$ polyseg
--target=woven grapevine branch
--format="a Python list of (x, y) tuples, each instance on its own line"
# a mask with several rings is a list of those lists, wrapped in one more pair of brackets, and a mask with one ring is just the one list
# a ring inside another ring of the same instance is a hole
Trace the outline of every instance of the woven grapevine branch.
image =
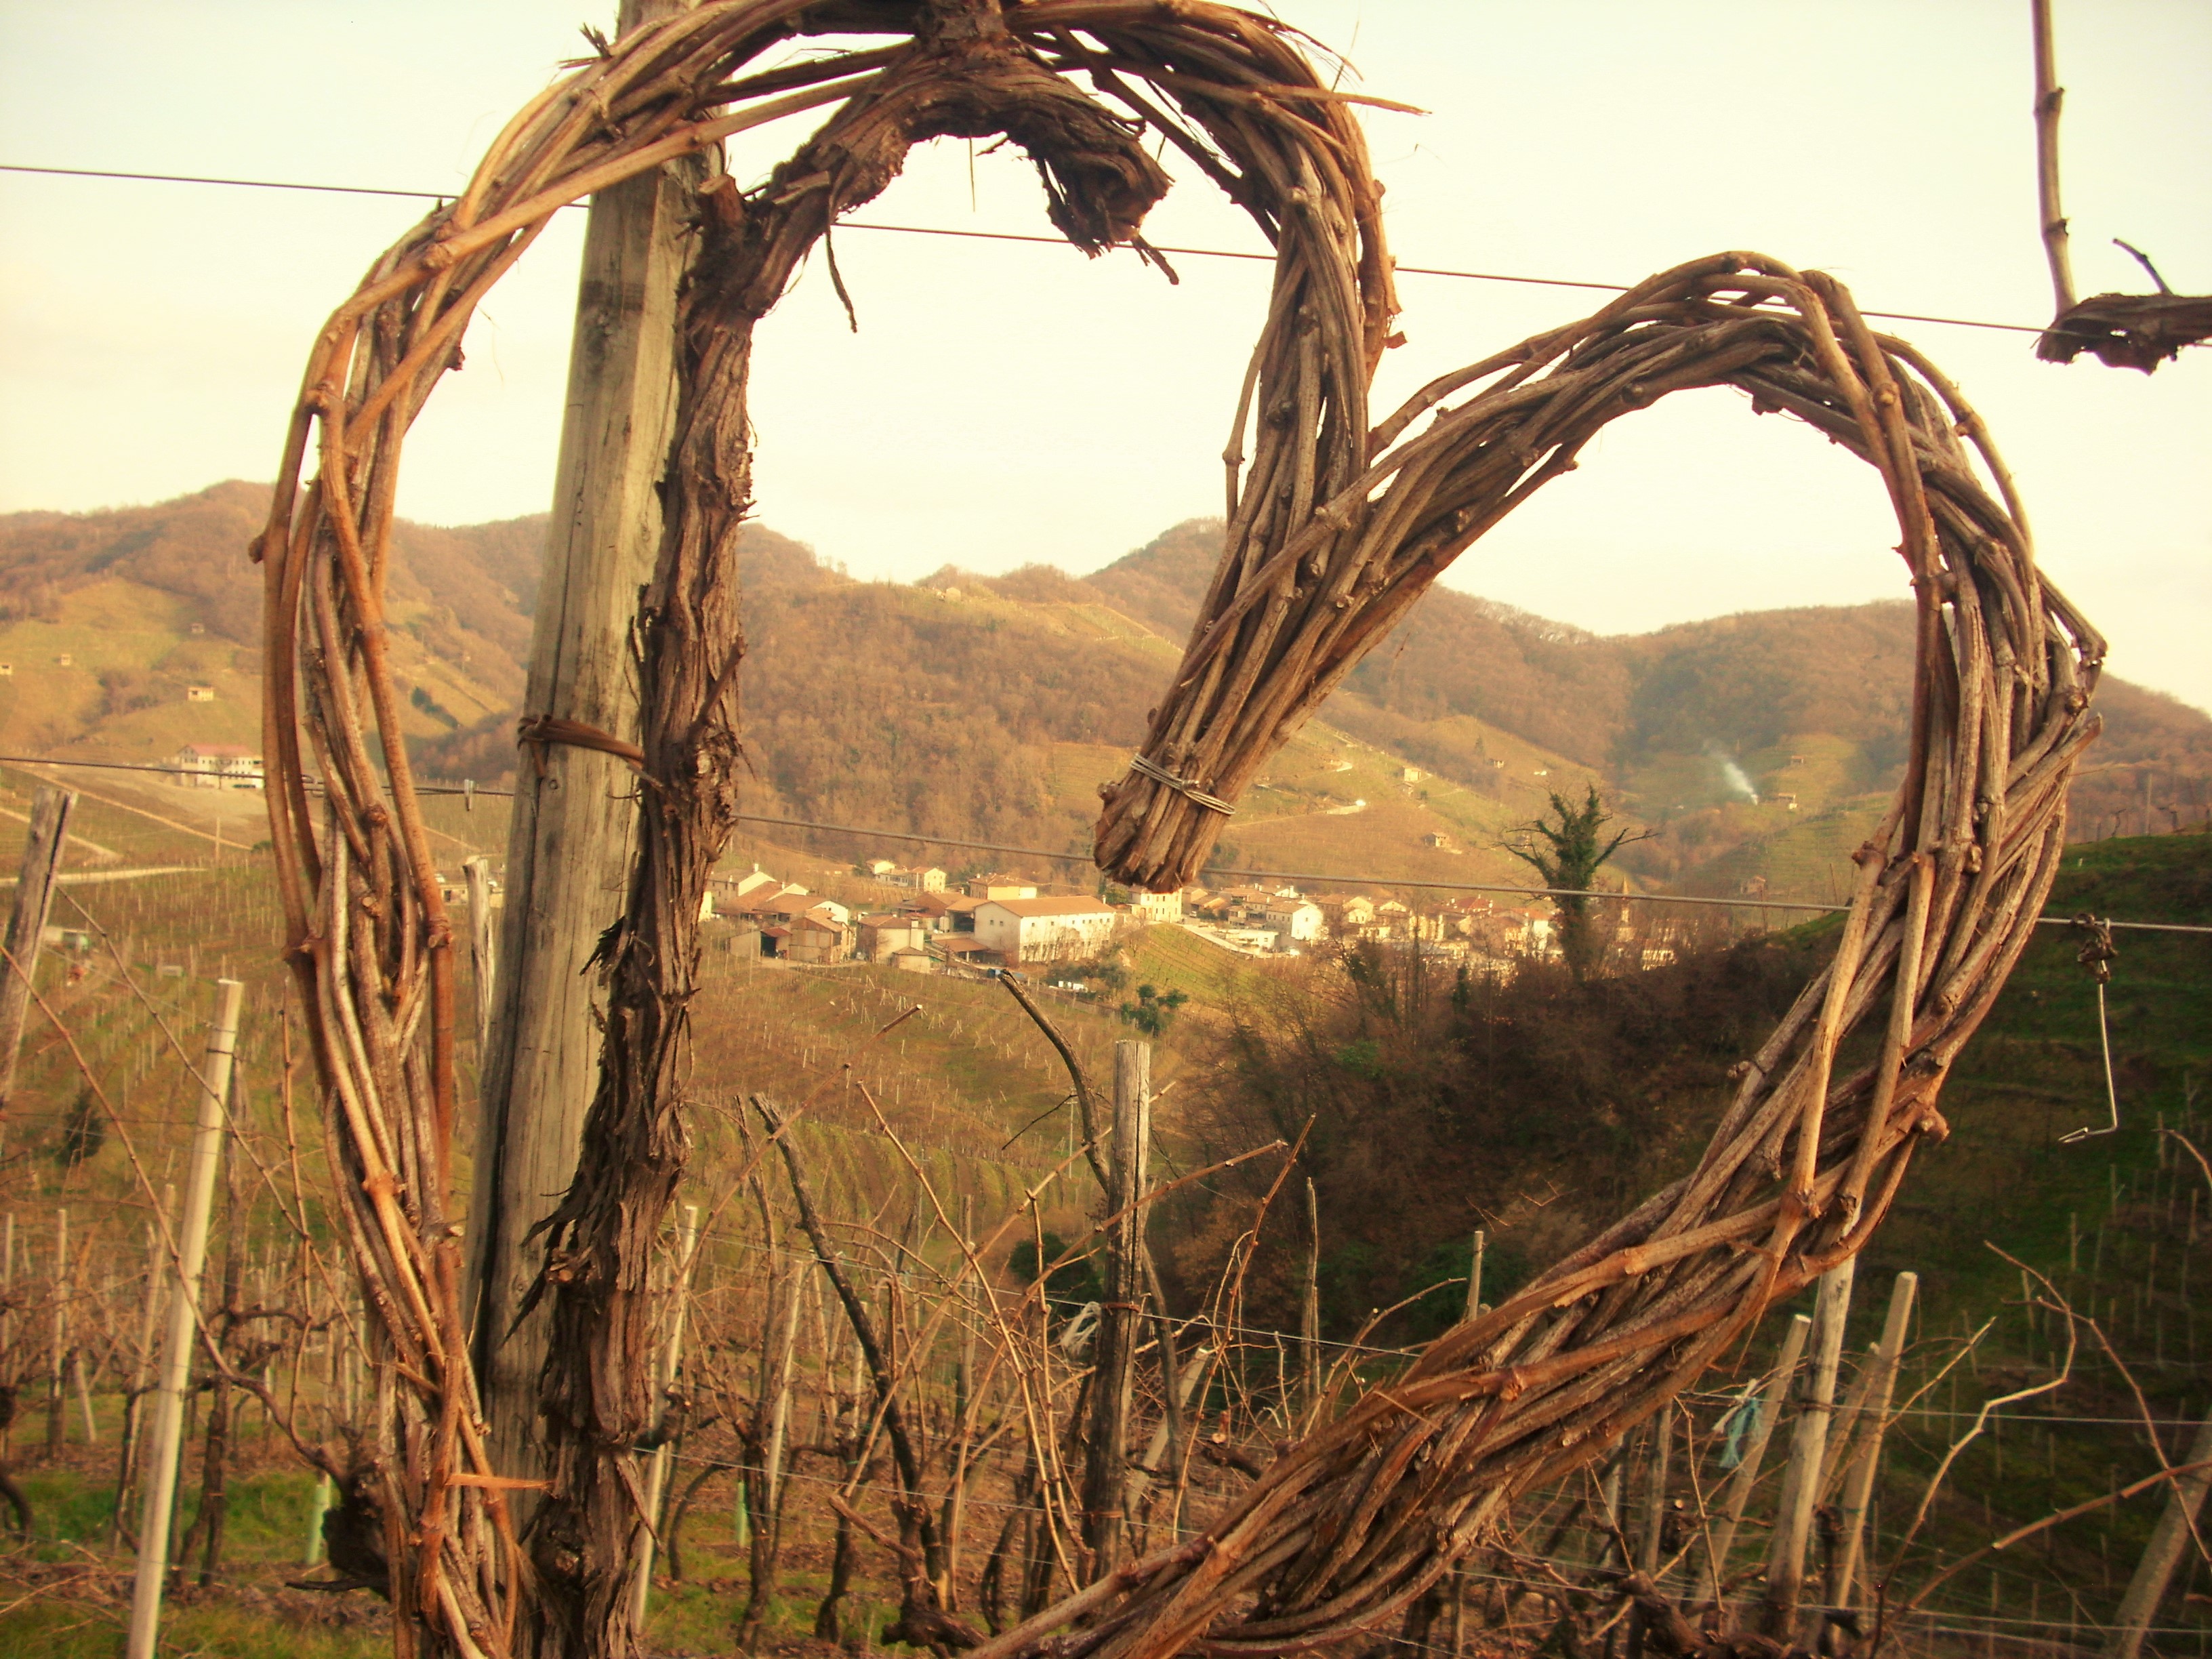
[(1887, 1210), (1920, 1142), (1948, 1133), (1936, 1103), (1946, 1072), (1985, 1014), (2031, 933), (2063, 850), (2065, 790), (2075, 758), (2099, 728), (2087, 708), (2105, 644), (2036, 570), (2023, 514), (1981, 421), (1953, 386), (1909, 344), (1871, 332), (1839, 283), (1760, 256), (1728, 252), (1655, 276), (1598, 313), (1432, 382), (1376, 431), (1371, 464), (1269, 557), (1251, 557), (1232, 519), (1222, 568), (1136, 769), (1109, 793), (1097, 840), (1103, 866), (1148, 886), (1174, 885), (1205, 856), (1222, 816), (1156, 775), (1170, 771), (1231, 799), (1455, 556), (1576, 460), (1604, 425), (1683, 388), (1735, 386), (1759, 411), (1791, 414), (1878, 468), (1894, 508), (1919, 612), (1910, 752), (1900, 790), (1866, 845), (1835, 957), (1758, 1053), (1697, 1168), (1498, 1309), (1439, 1338), (1404, 1374), (1282, 1455), (1202, 1539), (1132, 1566), (1070, 1635), (1042, 1620), (981, 1651), (1115, 1656), (1287, 1652), (1375, 1628), (1412, 1604), (1517, 1494), (1598, 1455), (1689, 1383), (1769, 1307), (1860, 1249)]
[[(276, 871), (325, 1098), (341, 1214), (377, 1333), (377, 1411), (348, 1496), (393, 1595), (402, 1653), (630, 1652), (627, 1565), (637, 1538), (635, 1444), (653, 1412), (644, 1380), (650, 1247), (688, 1152), (678, 1071), (698, 960), (697, 896), (732, 828), (738, 769), (734, 538), (751, 496), (745, 388), (752, 331), (836, 216), (879, 191), (917, 141), (1006, 134), (1036, 161), (1056, 226), (1086, 251), (1127, 242), (1166, 180), (1139, 141), (1160, 133), (1249, 212), (1279, 251), (1272, 301), (1246, 379), (1229, 460), (1231, 543), (1176, 684), (1101, 823), (1101, 864), (1156, 884), (1194, 867), (1250, 775), (1456, 553), (1559, 471), (1603, 422), (1682, 386), (1736, 384), (1867, 456), (1890, 483), (1922, 606), (1913, 747), (1905, 787), (1869, 851), (1838, 960), (1767, 1044), (1701, 1169), (1495, 1314), (1443, 1338), (1401, 1382), (1290, 1453), (1203, 1539), (1122, 1571), (990, 1645), (992, 1651), (1283, 1651), (1371, 1627), (1408, 1602), (1517, 1489), (1595, 1454), (1676, 1389), (1759, 1310), (1863, 1241), (1934, 1116), (1935, 1088), (2015, 957), (2054, 867), (2064, 787), (2103, 647), (2037, 577), (2011, 489), (1969, 410), (1907, 346), (1869, 335), (1839, 288), (1751, 256), (1723, 255), (1655, 278), (1597, 315), (1437, 382), (1373, 432), (1365, 393), (1395, 307), (1364, 144), (1347, 110), (1275, 23), (1193, 0), (935, 0), (929, 5), (727, 0), (635, 31), (519, 112), (463, 191), (381, 258), (312, 353), (264, 532), (267, 746)], [(834, 105), (824, 126), (755, 191), (713, 178), (699, 195), (696, 264), (679, 313), (681, 389), (660, 554), (638, 618), (643, 718), (639, 863), (606, 951), (608, 1037), (579, 1177), (551, 1226), (553, 1341), (542, 1387), (551, 1482), (525, 1561), (486, 1452), (462, 1332), (448, 1157), (455, 1101), (453, 945), (406, 758), (384, 639), (383, 592), (401, 445), (483, 298), (562, 206), (771, 119)], [(890, 42), (754, 71), (755, 60), (796, 35), (836, 31)], [(1880, 1005), (1892, 1010), (1878, 1058), (1832, 1085), (1838, 1045)]]
[[(1358, 465), (1368, 385), (1395, 305), (1362, 134), (1279, 25), (1215, 4), (1073, 0), (1000, 9), (994, 0), (807, 5), (801, 0), (726, 0), (635, 30), (522, 108), (496, 140), (465, 191), (385, 253), (316, 341), (289, 430), (269, 523), (253, 546), (264, 570), (265, 735), (276, 872), (325, 1103), (338, 1209), (371, 1311), (379, 1392), (348, 1498), (363, 1573), (388, 1585), (402, 1653), (629, 1652), (627, 1565), (638, 1535), (634, 1445), (652, 1417), (643, 1369), (650, 1247), (687, 1152), (676, 1072), (697, 963), (697, 896), (728, 834), (737, 783), (734, 534), (750, 504), (750, 441), (744, 400), (751, 332), (830, 224), (895, 177), (909, 145), (936, 135), (1008, 136), (1036, 161), (1055, 225), (1086, 252), (1140, 240), (1136, 226), (1168, 181), (1139, 141), (1163, 136), (1250, 214), (1279, 251), (1267, 339), (1288, 339), (1304, 318), (1329, 319), (1330, 349), (1306, 353), (1297, 379), (1310, 420), (1277, 424), (1265, 452), (1336, 485)], [(699, 196), (697, 267), (680, 313), (681, 393), (661, 552), (640, 615), (643, 726), (639, 864), (606, 955), (609, 1033), (580, 1177), (547, 1239), (560, 1264), (544, 1400), (552, 1478), (525, 1560), (489, 1458), (464, 1336), (449, 1156), (455, 1109), (453, 945), (401, 734), (402, 698), (385, 651), (384, 592), (402, 446), (479, 303), (562, 206), (713, 147), (734, 132), (823, 106), (828, 123), (757, 191), (712, 179)], [(756, 70), (757, 60), (799, 37), (883, 34), (888, 43)]]

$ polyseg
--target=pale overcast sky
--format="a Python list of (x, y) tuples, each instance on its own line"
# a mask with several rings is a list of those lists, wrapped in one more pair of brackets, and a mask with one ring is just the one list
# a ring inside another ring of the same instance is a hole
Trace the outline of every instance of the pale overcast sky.
[[(1279, 15), (1350, 53), (1368, 89), (1432, 112), (1365, 116), (1402, 264), (1620, 282), (1719, 248), (1752, 248), (1837, 274), (1868, 307), (2037, 324), (2051, 305), (2035, 227), (2027, 0), (1795, 4), (1761, 10), (1676, 1), (1281, 0)], [(1183, 258), (1174, 289), (1131, 258), (853, 231), (837, 246), (862, 327), (852, 335), (817, 265), (767, 325), (754, 385), (760, 517), (865, 576), (912, 578), (950, 562), (988, 573), (1032, 560), (1093, 569), (1184, 517), (1220, 511), (1219, 451), (1267, 280), (1262, 265)], [(0, 174), (0, 511), (155, 501), (230, 477), (269, 477), (307, 347), (322, 319), (424, 204), (370, 198)], [(155, 4), (0, 9), (0, 162), (451, 191), (514, 107), (581, 48), (575, 25), (613, 9), (536, 1)], [(1461, 560), (1450, 583), (1602, 632), (1635, 631), (1732, 610), (1903, 595), (1894, 534), (1873, 473), (1804, 431), (1719, 392), (1685, 396), (1608, 430), (1582, 465)], [(2021, 480), (2046, 568), (2112, 638), (2113, 671), (2212, 708), (2211, 352), (2154, 374), (2038, 363), (2029, 335), (1901, 323), (1982, 408)], [(2179, 290), (2212, 289), (2212, 8), (2200, 0), (2060, 2), (2067, 191), (2081, 292), (2145, 285), (2112, 237), (2146, 247)], [(411, 443), (401, 510), (437, 523), (542, 511), (550, 493), (582, 215), (570, 213), (493, 296)], [(1385, 360), (1376, 407), (1437, 373), (1595, 307), (1586, 291), (1404, 276), (1406, 346)], [(965, 145), (939, 144), (862, 218), (964, 228), (1042, 229), (1036, 185), (1012, 156), (969, 160)], [(1154, 241), (1255, 249), (1257, 233), (1200, 181), (1184, 181), (1148, 227)], [(801, 135), (787, 131), (732, 158), (747, 180)]]

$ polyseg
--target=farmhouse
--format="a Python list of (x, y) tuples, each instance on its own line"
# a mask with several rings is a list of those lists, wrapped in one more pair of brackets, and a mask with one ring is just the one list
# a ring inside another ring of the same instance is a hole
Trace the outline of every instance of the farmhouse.
[(1280, 948), (1321, 939), (1324, 935), (1325, 925), (1322, 907), (1310, 900), (1278, 900), (1262, 912), (1262, 925), (1279, 936)]
[(971, 878), (965, 884), (968, 896), (979, 901), (997, 900), (1032, 900), (1037, 898), (1037, 886), (1033, 881), (1021, 877), (993, 872)]
[(242, 744), (196, 743), (186, 744), (168, 758), (167, 764), (178, 769), (177, 784), (190, 787), (259, 789), (264, 787), (264, 757)]
[(889, 885), (912, 889), (923, 893), (942, 893), (946, 888), (947, 872), (937, 866), (917, 866), (911, 868), (895, 868), (881, 873), (879, 878)]
[(857, 920), (858, 943), (857, 954), (860, 959), (872, 963), (886, 962), (901, 951), (923, 951), (932, 929), (927, 918), (907, 913), (861, 915)]
[(1116, 912), (1103, 902), (1090, 897), (994, 899), (978, 903), (975, 912), (975, 930), (977, 941), (999, 951), (1008, 963), (1075, 958), (1091, 954), (1109, 939), (1118, 921)]
[(1374, 923), (1376, 913), (1373, 901), (1361, 895), (1329, 894), (1316, 896), (1312, 902), (1320, 908), (1330, 932), (1340, 934), (1350, 933)]
[(836, 902), (814, 895), (804, 888), (792, 887), (773, 895), (757, 896), (748, 901), (745, 908), (754, 909), (759, 914), (789, 924), (802, 915), (819, 914), (841, 928), (851, 921), (850, 908)]
[(1179, 922), (1183, 916), (1183, 894), (1180, 890), (1164, 892), (1152, 892), (1133, 889), (1130, 895), (1132, 908), (1139, 921), (1149, 925)]
[(994, 968), (1007, 965), (1002, 955), (997, 949), (981, 941), (972, 934), (957, 933), (939, 936), (932, 949), (949, 964), (974, 969)]
[(788, 925), (781, 954), (794, 963), (826, 965), (843, 960), (847, 953), (845, 929), (818, 908), (793, 919)]
[(902, 913), (921, 919), (929, 931), (940, 933), (957, 932), (972, 933), (977, 901), (939, 890), (921, 891), (901, 905)]

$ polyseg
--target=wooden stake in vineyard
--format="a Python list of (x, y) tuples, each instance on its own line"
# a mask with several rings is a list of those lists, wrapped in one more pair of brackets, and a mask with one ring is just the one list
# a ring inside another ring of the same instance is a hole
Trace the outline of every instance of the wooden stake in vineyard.
[(42, 784), (34, 793), (21, 865), (3, 943), (6, 960), (0, 967), (0, 1148), (4, 1146), (6, 1128), (24, 1028), (53, 892), (66, 840), (68, 822), (76, 799), (76, 793)]
[(1742, 1455), (1729, 1484), (1719, 1523), (1711, 1529), (1697, 1602), (1715, 1606), (1727, 1624), (1729, 1565), (1735, 1540), (1796, 1376), (1812, 1324), (1809, 1316), (1796, 1315), (1785, 1326), (1778, 1358), (1765, 1388), (1759, 1393)]
[(1881, 1465), (1889, 1408), (1916, 1302), (1919, 1275), (1909, 1271), (1897, 1274), (1880, 1343), (1869, 1362), (1875, 1378), (1866, 1395), (1864, 1424), (1849, 1464), (1842, 1469), (1841, 1534), (1827, 1595), (1831, 1605), (1848, 1611), (1860, 1606), (1856, 1589), (1868, 1517)]
[(177, 1274), (172, 1295), (152, 1431), (153, 1449), (143, 1486), (136, 1577), (126, 1650), (127, 1659), (154, 1659), (168, 1560), (168, 1546), (179, 1474), (186, 1389), (198, 1334), (198, 1303), (214, 1190), (226, 1130), (224, 1103), (230, 1082), (244, 984), (222, 979), (202, 1069), (202, 1082), (177, 1248)]
[[(592, 963), (604, 932), (623, 910), (635, 854), (635, 757), (640, 723), (631, 638), (639, 590), (651, 576), (660, 539), (659, 484), (676, 410), (675, 298), (696, 241), (684, 228), (704, 170), (694, 160), (611, 184), (594, 195), (586, 234), (561, 450), (533, 634), (508, 847), (501, 934), (481, 1064), (478, 1145), (469, 1218), (468, 1316), (494, 1462), (504, 1476), (532, 1480), (544, 1475), (538, 1395), (546, 1340), (546, 1311), (524, 1311), (538, 1254), (529, 1241), (574, 1177), (584, 1120), (598, 1078), (605, 995)], [(617, 39), (683, 12), (685, 0), (622, 0)], [(488, 917), (488, 888), (471, 874), (472, 915)], [(518, 1488), (512, 1501), (526, 1513), (531, 1493)]]
[(1794, 1641), (1806, 1558), (1827, 1441), (1856, 1261), (1849, 1258), (1820, 1279), (1812, 1328), (1813, 1360), (1802, 1395), (1771, 1544), (1762, 1621), (1767, 1636)]

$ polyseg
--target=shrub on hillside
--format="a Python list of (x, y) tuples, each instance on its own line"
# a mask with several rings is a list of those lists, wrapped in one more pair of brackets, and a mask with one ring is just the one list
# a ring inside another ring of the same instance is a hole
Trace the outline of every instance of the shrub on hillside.
[[(1200, 1140), (1194, 1161), (1206, 1162), (1273, 1139), (1304, 1143), (1300, 1163), (1316, 1183), (1321, 1217), (1321, 1290), (1325, 1328), (1340, 1338), (1355, 1332), (1370, 1313), (1413, 1297), (1418, 1304), (1384, 1327), (1393, 1340), (1425, 1336), (1449, 1310), (1450, 1295), (1430, 1290), (1477, 1227), (1487, 1231), (1495, 1264), (1485, 1299), (1578, 1243), (1694, 1154), (1728, 1097), (1730, 1067), (1753, 1050), (1807, 981), (1829, 937), (1819, 932), (1735, 941), (1674, 939), (1674, 961), (1637, 972), (1643, 941), (1617, 943), (1612, 970), (1580, 982), (1561, 964), (1529, 961), (1506, 982), (1367, 945), (1270, 979), (1233, 1013), (1208, 1066), (1194, 1068), (1183, 1127)], [(1168, 1255), (1184, 1295), (1202, 1300), (1278, 1170), (1273, 1160), (1255, 1159), (1179, 1201), (1163, 1226), (1176, 1236)], [(1247, 1280), (1251, 1322), (1295, 1330), (1308, 1243), (1302, 1205), (1279, 1195)]]

